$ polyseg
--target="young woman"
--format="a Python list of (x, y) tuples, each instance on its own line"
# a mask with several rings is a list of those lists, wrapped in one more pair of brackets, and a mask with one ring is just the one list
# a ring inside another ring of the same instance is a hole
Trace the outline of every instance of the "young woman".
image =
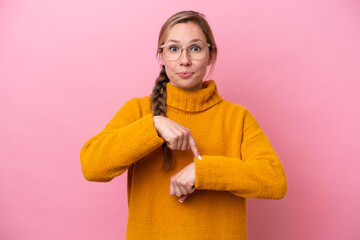
[(88, 140), (81, 149), (80, 157), (83, 175), (89, 181), (107, 182), (127, 171), (128, 189), (128, 206), (129, 210), (126, 239), (153, 239), (189, 239), (193, 240), (224, 239), (247, 239), (246, 210), (246, 198), (283, 199), (287, 190), (287, 180), (281, 161), (266, 135), (254, 117), (244, 106), (224, 100), (219, 94), (214, 80), (203, 81), (208, 66), (213, 70), (217, 55), (217, 47), (210, 27), (202, 14), (192, 11), (183, 11), (171, 16), (160, 30), (157, 53), (163, 67), (149, 96), (132, 98), (125, 103), (100, 133)]

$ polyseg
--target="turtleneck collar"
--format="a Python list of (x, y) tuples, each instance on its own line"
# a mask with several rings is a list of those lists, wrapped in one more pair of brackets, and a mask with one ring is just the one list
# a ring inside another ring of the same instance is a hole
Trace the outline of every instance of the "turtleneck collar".
[(188, 112), (196, 112), (203, 111), (209, 108), (222, 101), (222, 97), (218, 93), (216, 84), (214, 80), (207, 81), (203, 81), (203, 88), (198, 90), (185, 90), (177, 87), (173, 85), (169, 82), (167, 84), (167, 95), (166, 104), (171, 107), (180, 110)]

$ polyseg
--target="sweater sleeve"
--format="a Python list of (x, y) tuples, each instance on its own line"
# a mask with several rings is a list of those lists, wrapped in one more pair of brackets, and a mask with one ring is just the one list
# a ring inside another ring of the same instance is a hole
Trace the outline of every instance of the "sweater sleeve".
[(272, 146), (268, 138), (256, 120), (250, 112), (246, 110), (244, 117), (243, 136), (240, 148), (241, 155), (240, 158), (219, 156), (201, 155), (202, 161), (194, 157), (196, 178), (195, 189), (203, 189), (225, 191), (229, 191), (237, 196), (249, 198), (282, 199), (285, 195), (287, 191), (287, 181), (283, 166), (276, 152)]
[(126, 102), (105, 127), (103, 130), (85, 142), (80, 152), (80, 159), (83, 176), (89, 181), (107, 182), (120, 175), (127, 170), (131, 164), (139, 160), (162, 145), (164, 140), (157, 134), (151, 112), (141, 117), (141, 112), (138, 98), (132, 98)]

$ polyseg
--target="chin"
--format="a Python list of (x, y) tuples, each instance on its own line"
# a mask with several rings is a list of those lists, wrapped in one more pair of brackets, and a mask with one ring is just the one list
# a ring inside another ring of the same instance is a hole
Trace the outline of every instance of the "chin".
[(175, 82), (176, 86), (177, 86), (184, 89), (191, 89), (195, 87), (200, 84), (201, 81), (196, 80), (191, 78), (188, 79), (184, 78), (186, 79), (181, 78), (177, 78)]
[[(196, 87), (197, 83), (187, 82), (181, 82), (183, 83), (179, 83), (177, 84), (181, 87), (188, 88), (192, 88)], [(182, 80), (185, 81), (187, 80)]]

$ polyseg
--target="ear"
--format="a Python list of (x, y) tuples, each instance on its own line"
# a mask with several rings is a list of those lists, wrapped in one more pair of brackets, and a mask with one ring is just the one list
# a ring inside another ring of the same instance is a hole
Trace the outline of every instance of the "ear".
[(158, 62), (159, 66), (160, 66), (164, 65), (163, 61), (162, 54), (159, 54), (157, 60), (158, 58)]
[(212, 51), (209, 56), (209, 60), (207, 65), (211, 65), (213, 62), (214, 57), (214, 53)]
[(161, 66), (164, 65), (163, 58), (163, 56), (160, 52), (159, 57), (159, 62)]

